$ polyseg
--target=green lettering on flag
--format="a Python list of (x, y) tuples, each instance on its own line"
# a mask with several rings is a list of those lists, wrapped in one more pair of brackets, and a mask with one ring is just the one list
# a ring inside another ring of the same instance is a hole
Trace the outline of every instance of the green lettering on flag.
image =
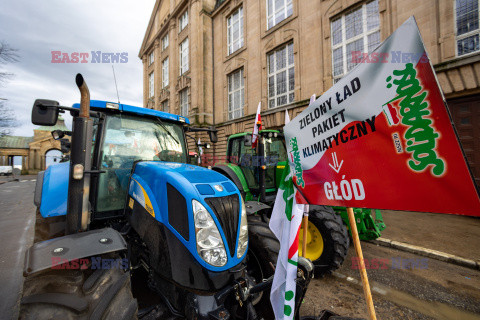
[(279, 189), (284, 191), (283, 194), (283, 199), (285, 202), (285, 208), (286, 206), (285, 213), (286, 215), (288, 220), (291, 221), (292, 216), (292, 212), (294, 189), (293, 182), (291, 178), (290, 169), (291, 168), (287, 165), (284, 170), (281, 182)]

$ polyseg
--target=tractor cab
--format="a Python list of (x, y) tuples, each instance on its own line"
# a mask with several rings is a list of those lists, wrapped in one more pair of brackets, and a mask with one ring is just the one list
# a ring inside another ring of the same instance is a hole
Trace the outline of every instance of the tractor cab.
[(266, 196), (265, 203), (269, 204), (273, 204), (283, 171), (288, 162), (284, 138), (283, 134), (275, 130), (261, 130), (259, 133), (259, 142), (256, 147), (252, 147), (252, 132), (246, 132), (233, 135), (229, 137), (227, 149), (227, 162), (236, 165), (243, 174), (246, 186), (250, 189), (251, 197), (247, 197), (247, 200), (251, 200), (258, 199), (261, 193), (260, 187), (262, 170), (265, 172), (265, 194)]

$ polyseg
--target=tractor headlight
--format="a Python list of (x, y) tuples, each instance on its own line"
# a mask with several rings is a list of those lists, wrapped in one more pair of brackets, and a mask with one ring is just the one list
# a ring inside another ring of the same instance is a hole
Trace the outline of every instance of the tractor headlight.
[(212, 217), (205, 207), (199, 202), (195, 200), (192, 200), (193, 213), (194, 217), (197, 247), (197, 251), (204, 261), (211, 265), (218, 267), (224, 266), (227, 262), (227, 256), (224, 244), (221, 235)]
[(245, 253), (247, 249), (248, 245), (248, 227), (246, 209), (243, 199), (241, 199), (241, 216), (240, 231), (238, 245), (237, 254), (237, 258), (241, 258)]

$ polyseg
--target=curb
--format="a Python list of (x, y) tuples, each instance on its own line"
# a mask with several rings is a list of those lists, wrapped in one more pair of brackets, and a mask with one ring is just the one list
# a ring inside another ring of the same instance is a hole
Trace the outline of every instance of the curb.
[(476, 270), (480, 270), (480, 261), (478, 261), (467, 259), (454, 255), (435, 250), (409, 244), (380, 237), (375, 240), (369, 241), (374, 244), (377, 244), (382, 246), (389, 247), (408, 252), (416, 254), (445, 262), (454, 264)]

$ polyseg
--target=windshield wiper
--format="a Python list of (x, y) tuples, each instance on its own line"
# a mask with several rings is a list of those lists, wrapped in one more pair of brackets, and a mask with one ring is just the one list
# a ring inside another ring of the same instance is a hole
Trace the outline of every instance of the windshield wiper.
[[(156, 118), (157, 121), (164, 131), (167, 132), (167, 133), (177, 144), (181, 144), (179, 142), (172, 134), (164, 124), (162, 120), (160, 118)], [(158, 140), (158, 137), (157, 138)]]

